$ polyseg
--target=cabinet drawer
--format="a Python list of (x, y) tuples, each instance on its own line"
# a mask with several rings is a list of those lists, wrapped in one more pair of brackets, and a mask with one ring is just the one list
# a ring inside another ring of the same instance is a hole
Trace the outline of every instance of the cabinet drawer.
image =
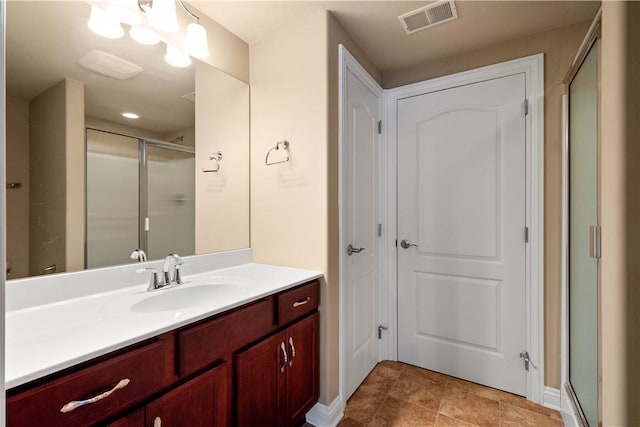
[(187, 375), (205, 367), (220, 359), (227, 357), (240, 348), (268, 334), (276, 328), (274, 316), (274, 305), (273, 298), (269, 298), (251, 304), (228, 314), (224, 314), (217, 318), (182, 330), (178, 332), (179, 340), (179, 375)]
[(313, 311), (319, 306), (319, 281), (316, 280), (310, 283), (282, 293), (278, 295), (278, 322), (280, 326), (284, 325)]
[[(161, 389), (165, 371), (165, 348), (164, 341), (159, 341), (100, 362), (10, 397), (7, 401), (7, 426), (86, 426), (96, 423), (125, 409), (141, 401)], [(90, 399), (112, 389), (123, 379), (130, 380), (126, 386), (99, 400), (64, 413), (60, 410), (69, 402)]]

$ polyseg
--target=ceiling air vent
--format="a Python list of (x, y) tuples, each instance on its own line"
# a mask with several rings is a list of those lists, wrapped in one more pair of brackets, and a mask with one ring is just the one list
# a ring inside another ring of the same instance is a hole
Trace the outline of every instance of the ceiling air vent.
[(428, 5), (424, 7), (399, 16), (399, 18), (407, 34), (411, 34), (431, 27), (458, 18), (454, 0), (441, 0)]

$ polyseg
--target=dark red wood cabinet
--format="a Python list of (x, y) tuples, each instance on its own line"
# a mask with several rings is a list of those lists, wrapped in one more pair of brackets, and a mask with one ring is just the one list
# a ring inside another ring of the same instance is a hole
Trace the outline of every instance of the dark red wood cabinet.
[(282, 332), (271, 337), (236, 355), (236, 387), (237, 423), (238, 427), (249, 427), (260, 426), (264, 427), (295, 426), (302, 422), (306, 414), (316, 402), (318, 397), (318, 314), (316, 313), (290, 326)]
[[(155, 427), (290, 426), (299, 425), (318, 398), (318, 318), (319, 284), (316, 280), (161, 335), (155, 338), (8, 391), (7, 396), (7, 423), (9, 427), (62, 426)], [(127, 385), (104, 398), (64, 413), (59, 410), (68, 402), (89, 399), (113, 388), (121, 380), (130, 379)]]

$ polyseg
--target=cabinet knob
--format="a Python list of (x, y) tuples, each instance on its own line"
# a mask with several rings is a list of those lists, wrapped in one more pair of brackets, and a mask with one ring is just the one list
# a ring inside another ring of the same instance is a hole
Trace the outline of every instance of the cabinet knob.
[(154, 420), (153, 427), (161, 427), (162, 421), (161, 422), (161, 417), (156, 417)]

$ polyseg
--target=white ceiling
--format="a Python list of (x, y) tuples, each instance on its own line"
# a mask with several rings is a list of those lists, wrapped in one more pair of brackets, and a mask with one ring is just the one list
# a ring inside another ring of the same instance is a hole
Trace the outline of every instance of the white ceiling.
[(249, 44), (253, 43), (293, 21), (301, 19), (323, 9), (331, 11), (347, 31), (367, 54), (380, 71), (394, 70), (436, 59), (460, 54), (503, 41), (522, 37), (579, 22), (592, 19), (600, 5), (600, 1), (456, 1), (459, 19), (407, 36), (399, 21), (397, 16), (431, 3), (430, 1), (213, 1), (195, 0), (196, 7)]

